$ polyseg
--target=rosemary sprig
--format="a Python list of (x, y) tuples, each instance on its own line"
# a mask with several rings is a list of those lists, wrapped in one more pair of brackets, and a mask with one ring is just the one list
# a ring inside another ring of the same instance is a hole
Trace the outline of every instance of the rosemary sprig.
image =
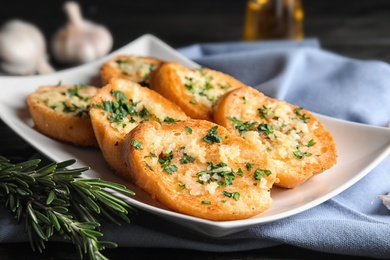
[(52, 163), (39, 168), (40, 159), (31, 160), (16, 164), (11, 164), (7, 158), (0, 156), (0, 203), (13, 213), (18, 222), (24, 222), (33, 252), (37, 250), (42, 253), (45, 248), (45, 244), (54, 234), (58, 235), (74, 244), (82, 260), (86, 255), (91, 259), (108, 259), (100, 252), (106, 248), (117, 247), (116, 243), (108, 241), (99, 241), (98, 238), (104, 235), (100, 232), (99, 217), (120, 225), (120, 221), (131, 222), (127, 215), (136, 211), (133, 207), (110, 191), (111, 190), (133, 195), (135, 193), (122, 185), (95, 178), (82, 178), (81, 174), (89, 169), (89, 167), (70, 169), (66, 168), (75, 163), (75, 160), (69, 160), (58, 163)]

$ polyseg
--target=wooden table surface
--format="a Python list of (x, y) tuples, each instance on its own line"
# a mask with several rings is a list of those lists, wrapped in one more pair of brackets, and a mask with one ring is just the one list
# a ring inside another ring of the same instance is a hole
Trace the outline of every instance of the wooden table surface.
[[(88, 19), (107, 26), (114, 37), (114, 50), (125, 45), (134, 39), (146, 33), (153, 34), (173, 47), (177, 48), (196, 43), (213, 42), (241, 41), (246, 0), (201, 0), (193, 1), (171, 0), (162, 1), (152, 0), (147, 1), (113, 0), (109, 1), (97, 0), (83, 0), (81, 4), (84, 16)], [(390, 23), (390, 0), (351, 0), (347, 1), (303, 0), (305, 15), (305, 37), (318, 39), (324, 49), (352, 58), (380, 60), (390, 62), (390, 31), (387, 27)], [(104, 251), (105, 255), (112, 259), (150, 259), (157, 253), (159, 258), (183, 259), (314, 259), (360, 259), (356, 257), (343, 256), (316, 252), (287, 245), (282, 245), (273, 248), (233, 253), (209, 253), (186, 250), (146, 248), (120, 248)], [(56, 30), (66, 22), (62, 7), (63, 1), (47, 1), (39, 0), (31, 1), (13, 0), (8, 2), (7, 7), (0, 8), (0, 25), (11, 19), (18, 18), (36, 24), (43, 32), (49, 40)], [(72, 244), (50, 242), (44, 254), (32, 253), (28, 243), (0, 244), (0, 259), (78, 259)], [(0, 155), (19, 160), (25, 159), (36, 151), (18, 139), (18, 145), (9, 148), (5, 139), (0, 139)], [(0, 121), (0, 136), (7, 136), (14, 140), (18, 137)], [(59, 68), (64, 65), (56, 64)]]

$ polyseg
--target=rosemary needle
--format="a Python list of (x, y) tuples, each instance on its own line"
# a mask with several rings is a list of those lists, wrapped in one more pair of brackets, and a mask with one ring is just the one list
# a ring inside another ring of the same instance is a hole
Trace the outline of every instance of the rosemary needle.
[(137, 212), (132, 206), (110, 191), (111, 190), (131, 195), (136, 194), (122, 185), (95, 178), (82, 178), (81, 174), (89, 169), (89, 167), (70, 169), (66, 168), (75, 163), (75, 160), (69, 160), (57, 163), (52, 163), (39, 168), (40, 159), (30, 160), (13, 165), (7, 158), (0, 156), (0, 201), (15, 217), (18, 222), (24, 222), (25, 230), (29, 237), (32, 250), (42, 252), (45, 248), (45, 243), (55, 234), (73, 243), (81, 259), (87, 256), (91, 259), (108, 259), (100, 252), (106, 248), (112, 248), (117, 246), (115, 242), (97, 240), (103, 235), (100, 231), (99, 215), (105, 219), (120, 225), (121, 221), (130, 222), (128, 214)]

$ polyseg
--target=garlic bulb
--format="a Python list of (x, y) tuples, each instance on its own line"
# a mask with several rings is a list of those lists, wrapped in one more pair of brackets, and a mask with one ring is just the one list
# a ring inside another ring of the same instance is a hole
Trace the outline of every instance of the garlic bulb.
[(46, 52), (46, 45), (44, 37), (37, 27), (29, 23), (15, 19), (4, 24), (0, 31), (0, 68), (6, 73), (14, 75), (29, 75), (50, 73), (54, 71), (48, 62), (48, 56)]
[(52, 42), (52, 50), (54, 58), (60, 62), (70, 64), (81, 64), (95, 60), (107, 54), (112, 49), (113, 40), (109, 31), (103, 26), (95, 24), (89, 21), (83, 20), (80, 9), (78, 4), (74, 2), (66, 2), (64, 5), (64, 9), (68, 16), (69, 22), (54, 35)]

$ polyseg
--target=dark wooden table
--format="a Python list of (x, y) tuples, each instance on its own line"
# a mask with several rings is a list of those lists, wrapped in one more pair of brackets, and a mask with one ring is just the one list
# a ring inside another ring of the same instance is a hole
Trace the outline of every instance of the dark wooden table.
[[(178, 48), (195, 43), (237, 41), (241, 41), (246, 0), (201, 0), (193, 1), (171, 0), (162, 1), (154, 0), (142, 1), (120, 0), (83, 0), (81, 4), (83, 13), (86, 18), (107, 26), (114, 36), (114, 50), (123, 46), (134, 39), (146, 33), (152, 33), (173, 47)], [(353, 58), (382, 60), (386, 62), (390, 62), (390, 32), (388, 28), (390, 21), (390, 0), (357, 0), (351, 1), (303, 0), (305, 15), (305, 37), (318, 39), (323, 49)], [(258, 250), (232, 253), (210, 253), (188, 250), (145, 248), (120, 248), (104, 251), (105, 255), (112, 259), (151, 259), (157, 254), (159, 258), (184, 259), (322, 259), (360, 259), (355, 257), (327, 254), (299, 248), (288, 245)], [(39, 0), (31, 1), (13, 0), (7, 2), (7, 7), (0, 8), (0, 25), (11, 19), (18, 18), (36, 24), (49, 40), (57, 29), (65, 23), (65, 16), (62, 10), (62, 1), (47, 1)], [(0, 244), (0, 259), (78, 259), (72, 244), (49, 242), (44, 254), (32, 253), (28, 243)], [(0, 139), (0, 154), (15, 160), (24, 160), (36, 151), (21, 140), (0, 121), (0, 134), (7, 137)], [(52, 61), (59, 68), (65, 66)], [(9, 140), (13, 140), (13, 146), (8, 145)]]

